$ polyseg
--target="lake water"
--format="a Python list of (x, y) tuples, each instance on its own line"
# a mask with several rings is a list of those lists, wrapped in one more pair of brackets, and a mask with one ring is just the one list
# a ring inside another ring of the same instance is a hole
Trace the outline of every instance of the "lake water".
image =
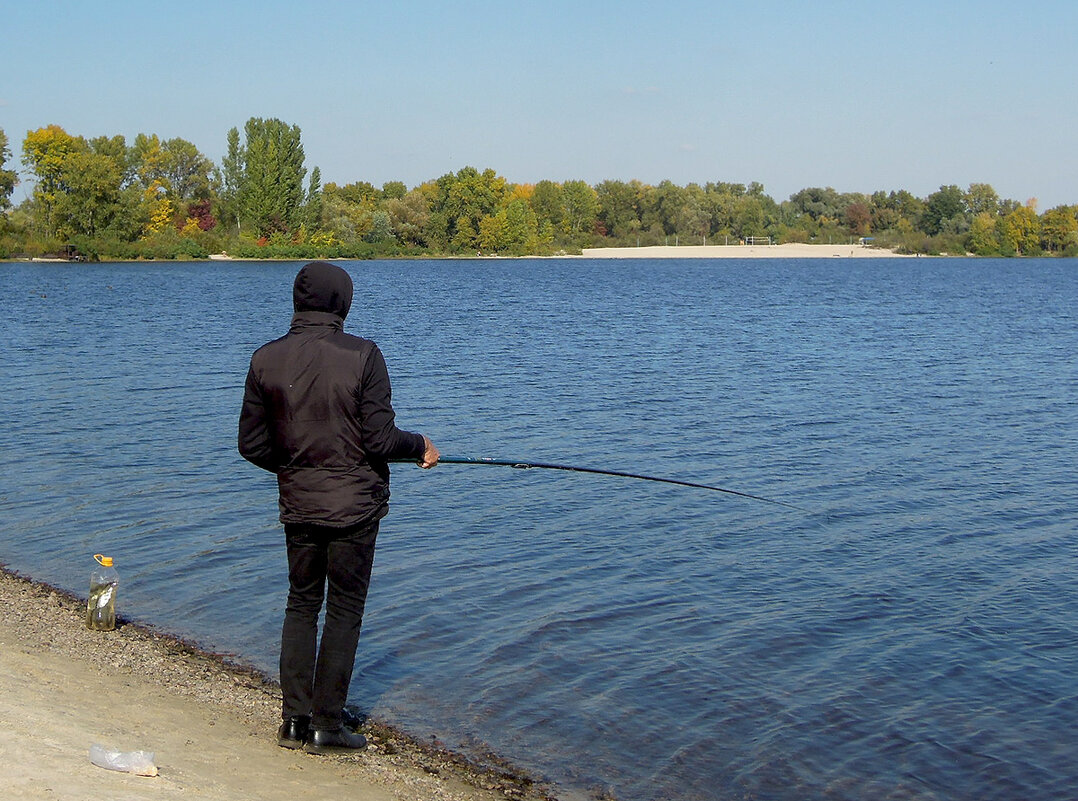
[[(380, 718), (470, 752), (493, 751), (548, 778), (563, 798), (674, 799), (1057, 799), (1078, 797), (1078, 366), (1078, 264), (1073, 260), (843, 260), (599, 261), (561, 260), (345, 262), (359, 289), (346, 329), (378, 340), (390, 365), (399, 425), (430, 434), (444, 453), (579, 464), (709, 483), (795, 503), (807, 513), (715, 493), (629, 479), (486, 466), (394, 467), (393, 512), (384, 520), (351, 701)], [(242, 461), (235, 451), (236, 420), (250, 351), (287, 330), (294, 263), (133, 264), (1, 264), (3, 423), (0, 433), (0, 563), (84, 596), (95, 551), (116, 557), (121, 613), (274, 673), (287, 574), (273, 478)]]

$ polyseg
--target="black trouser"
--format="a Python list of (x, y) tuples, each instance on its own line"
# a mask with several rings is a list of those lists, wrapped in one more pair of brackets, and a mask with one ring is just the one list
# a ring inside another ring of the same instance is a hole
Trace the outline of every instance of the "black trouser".
[[(283, 718), (310, 715), (312, 728), (335, 729), (341, 727), (341, 712), (347, 697), (372, 568), (378, 526), (378, 521), (344, 529), (306, 524), (285, 524), (290, 586), (282, 634), (280, 675), (283, 697)], [(317, 643), (318, 617), (325, 598), (326, 610), (321, 642)]]

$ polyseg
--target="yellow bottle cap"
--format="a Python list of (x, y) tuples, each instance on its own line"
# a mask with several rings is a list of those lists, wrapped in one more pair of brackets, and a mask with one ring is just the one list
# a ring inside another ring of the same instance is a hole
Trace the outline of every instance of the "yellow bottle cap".
[(113, 566), (113, 561), (112, 557), (104, 556), (100, 554), (95, 554), (94, 559), (101, 565), (105, 567), (109, 567)]

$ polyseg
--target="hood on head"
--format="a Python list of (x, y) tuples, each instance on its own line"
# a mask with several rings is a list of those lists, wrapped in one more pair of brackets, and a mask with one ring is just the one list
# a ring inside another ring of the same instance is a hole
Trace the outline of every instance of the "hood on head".
[(309, 311), (326, 312), (338, 315), (343, 319), (347, 316), (353, 297), (353, 283), (347, 272), (338, 266), (322, 261), (314, 261), (304, 266), (297, 275), (294, 283), (293, 294), (294, 310), (298, 312)]

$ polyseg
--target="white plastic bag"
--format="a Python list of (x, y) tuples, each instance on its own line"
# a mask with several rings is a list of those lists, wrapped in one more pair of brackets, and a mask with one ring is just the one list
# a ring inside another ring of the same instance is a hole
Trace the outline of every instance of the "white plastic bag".
[(90, 746), (89, 755), (91, 763), (101, 768), (143, 776), (153, 777), (158, 775), (158, 770), (154, 762), (154, 752), (141, 751), (123, 752), (109, 749), (97, 744)]

